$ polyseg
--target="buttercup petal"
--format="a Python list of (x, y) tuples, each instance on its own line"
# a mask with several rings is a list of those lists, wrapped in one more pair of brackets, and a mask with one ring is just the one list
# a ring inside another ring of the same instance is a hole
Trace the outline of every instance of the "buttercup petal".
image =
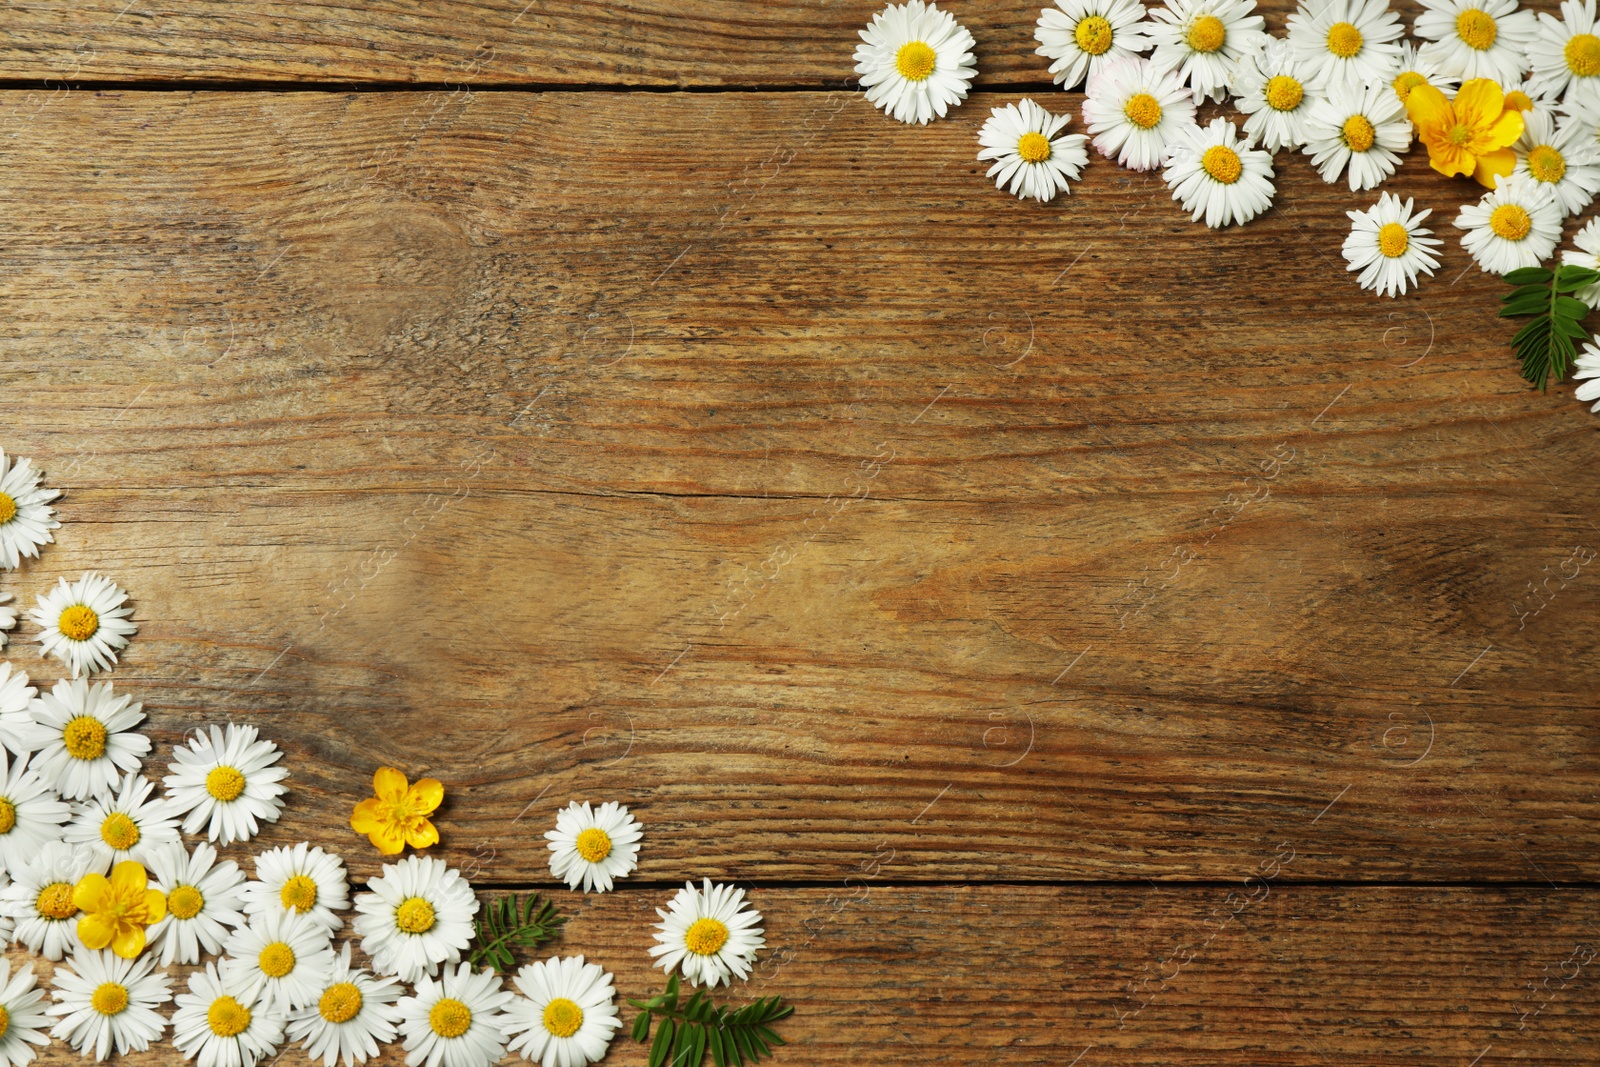
[(406, 844), (415, 849), (427, 848), (439, 842), (439, 833), (432, 823), (424, 819), (407, 831), (405, 837)]
[(1458, 120), (1474, 130), (1484, 129), (1492, 125), (1504, 112), (1504, 92), (1497, 82), (1485, 77), (1466, 81), (1457, 92), (1453, 107)]
[(101, 904), (113, 891), (111, 882), (102, 874), (92, 873), (85, 876), (75, 887), (72, 896), (73, 903), (79, 910), (87, 912), (98, 910)]
[(373, 784), (376, 797), (384, 799), (397, 799), (404, 796), (407, 790), (407, 780), (404, 774), (396, 768), (388, 767), (380, 767), (374, 774)]
[(378, 814), (380, 801), (376, 798), (369, 798), (356, 805), (353, 812), (350, 823), (352, 829), (359, 833), (370, 833), (378, 827), (379, 823)]
[(441, 782), (432, 778), (425, 778), (420, 780), (410, 788), (409, 799), (413, 801), (411, 810), (420, 815), (432, 814), (442, 802), (444, 795), (444, 788)]
[(145, 947), (146, 935), (144, 928), (140, 926), (135, 925), (121, 928), (111, 942), (112, 951), (118, 956), (127, 959), (134, 959), (138, 957)]
[(114, 925), (97, 915), (86, 915), (78, 921), (77, 931), (79, 938), (87, 948), (94, 950), (102, 949), (111, 944), (116, 932)]
[(1474, 179), (1487, 188), (1492, 189), (1496, 186), (1496, 178), (1509, 176), (1515, 168), (1516, 156), (1510, 148), (1503, 148), (1478, 157), (1473, 175)]

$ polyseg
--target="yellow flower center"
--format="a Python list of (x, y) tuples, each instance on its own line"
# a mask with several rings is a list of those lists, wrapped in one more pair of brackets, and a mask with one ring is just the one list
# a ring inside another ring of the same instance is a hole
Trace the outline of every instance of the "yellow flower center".
[(140, 829), (129, 816), (121, 812), (114, 812), (103, 820), (101, 834), (103, 842), (115, 851), (126, 851), (137, 845), (141, 837)]
[(361, 1008), (363, 1000), (359, 990), (353, 983), (343, 982), (329, 986), (319, 999), (318, 1008), (321, 1017), (329, 1023), (342, 1024), (354, 1018)]
[(1479, 51), (1487, 50), (1495, 43), (1498, 31), (1494, 18), (1480, 9), (1472, 8), (1461, 12), (1457, 20), (1457, 30), (1459, 38), (1470, 47)]
[(429, 1023), (434, 1033), (449, 1040), (462, 1036), (469, 1028), (472, 1020), (472, 1013), (469, 1007), (459, 1000), (451, 998), (443, 998), (436, 1003), (429, 1012)]
[(3, 1038), (9, 1029), (9, 1013), (7, 1009), (0, 1005), (0, 1038)]
[(204, 907), (204, 897), (194, 886), (181, 885), (174, 888), (167, 900), (167, 909), (175, 919), (186, 920), (194, 918)]
[(1210, 14), (1197, 17), (1190, 25), (1186, 34), (1186, 41), (1193, 50), (1202, 53), (1214, 53), (1223, 46), (1226, 36), (1226, 28), (1219, 18)]
[(1034, 164), (1050, 159), (1051, 147), (1047, 138), (1040, 133), (1031, 131), (1019, 137), (1017, 152), (1020, 158), (1027, 163)]
[(1451, 145), (1459, 147), (1465, 145), (1472, 133), (1464, 123), (1457, 123), (1452, 126), (1447, 135), (1447, 139)]
[(1531, 218), (1525, 209), (1515, 204), (1503, 204), (1496, 208), (1490, 216), (1490, 227), (1493, 233), (1509, 241), (1519, 241), (1525, 238), (1531, 230)]
[(281, 978), (289, 974), (294, 968), (296, 961), (294, 951), (287, 943), (279, 941), (268, 944), (259, 954), (258, 963), (262, 972), (270, 978)]
[(897, 52), (895, 62), (898, 72), (909, 81), (918, 82), (926, 80), (933, 71), (936, 64), (936, 52), (926, 43), (919, 41), (905, 43)]
[(1242, 165), (1238, 155), (1233, 149), (1220, 145), (1215, 145), (1206, 149), (1201, 158), (1202, 168), (1214, 179), (1223, 184), (1232, 184), (1238, 180), (1242, 172)]
[(1375, 142), (1375, 130), (1371, 122), (1364, 115), (1353, 115), (1346, 120), (1342, 128), (1343, 141), (1352, 152), (1365, 152), (1372, 148)]
[(1398, 98), (1403, 102), (1407, 101), (1412, 91), (1417, 87), (1427, 83), (1427, 79), (1416, 71), (1406, 71), (1399, 74), (1392, 82), (1392, 86)]
[(17, 507), (14, 499), (4, 492), (0, 492), (0, 525), (10, 522), (17, 515)]
[(1566, 168), (1566, 163), (1561, 153), (1551, 145), (1539, 145), (1530, 150), (1527, 157), (1529, 173), (1537, 181), (1547, 183), (1556, 183), (1562, 181)]
[(565, 1038), (570, 1037), (578, 1031), (583, 1023), (584, 1015), (580, 1006), (570, 999), (557, 997), (551, 1000), (543, 1011), (543, 1023), (547, 1031), (556, 1037)]
[(287, 910), (304, 912), (310, 910), (317, 904), (318, 892), (316, 882), (306, 875), (297, 874), (286, 880), (280, 892), (280, 900)]
[(1383, 224), (1378, 233), (1379, 250), (1385, 257), (1392, 258), (1399, 257), (1407, 250), (1409, 243), (1409, 233), (1402, 224), (1395, 222)]
[(1590, 77), (1600, 74), (1600, 38), (1593, 34), (1584, 33), (1572, 36), (1564, 48), (1564, 57), (1571, 73), (1581, 77)]
[(1304, 92), (1303, 85), (1296, 78), (1286, 75), (1278, 75), (1271, 78), (1266, 85), (1265, 100), (1269, 106), (1278, 111), (1291, 111), (1297, 108), (1303, 99)]
[(1131, 95), (1125, 104), (1124, 113), (1130, 122), (1143, 129), (1151, 129), (1159, 123), (1162, 117), (1162, 108), (1158, 101), (1148, 93), (1141, 92)]
[(16, 826), (16, 807), (8, 798), (0, 797), (0, 835), (8, 833)]
[[(613, 845), (609, 836), (603, 829), (592, 827), (580, 832), (576, 839), (575, 848), (581, 858), (590, 863), (596, 863), (604, 859), (611, 853)], [(1019, 155), (1022, 148), (1019, 143)], [(1024, 154), (1023, 159), (1029, 159)]]
[(70, 721), (63, 730), (63, 742), (66, 750), (70, 756), (83, 760), (95, 760), (102, 757), (105, 750), (108, 733), (104, 723), (92, 716), (79, 716)]
[(1505, 93), (1502, 106), (1506, 110), (1513, 110), (1523, 112), (1533, 109), (1533, 100), (1524, 92), (1516, 88)]
[(62, 635), (71, 640), (78, 641), (86, 641), (97, 632), (99, 625), (98, 615), (93, 609), (85, 605), (77, 604), (68, 607), (61, 612), (58, 621), (58, 628)]
[(48, 885), (42, 889), (36, 901), (36, 910), (42, 917), (59, 921), (71, 918), (78, 910), (72, 899), (74, 886), (70, 883), (61, 882)]
[(431, 929), (436, 922), (434, 907), (426, 900), (419, 897), (411, 897), (402, 902), (396, 910), (396, 924), (399, 929), (409, 934), (422, 934)]
[(91, 997), (91, 1005), (98, 1013), (108, 1016), (116, 1015), (128, 1008), (129, 996), (126, 987), (114, 982), (105, 982), (96, 987)]
[(207, 1013), (207, 1019), (210, 1029), (215, 1035), (227, 1038), (236, 1037), (249, 1028), (251, 1021), (251, 1012), (231, 996), (223, 996), (212, 1002)]
[(729, 935), (728, 926), (716, 919), (707, 917), (699, 919), (689, 927), (685, 935), (685, 944), (687, 949), (696, 955), (707, 956), (717, 953), (727, 942)]
[(1363, 38), (1358, 28), (1349, 22), (1339, 22), (1332, 26), (1327, 35), (1327, 45), (1331, 53), (1341, 58), (1351, 58), (1360, 52), (1363, 44)]
[(245, 777), (237, 769), (229, 766), (218, 766), (208, 773), (205, 783), (207, 791), (212, 797), (220, 801), (227, 802), (237, 799), (245, 789)]
[(1076, 42), (1081, 50), (1088, 54), (1097, 56), (1103, 54), (1111, 47), (1113, 39), (1113, 30), (1108, 20), (1099, 15), (1090, 15), (1080, 20), (1075, 27), (1074, 34)]

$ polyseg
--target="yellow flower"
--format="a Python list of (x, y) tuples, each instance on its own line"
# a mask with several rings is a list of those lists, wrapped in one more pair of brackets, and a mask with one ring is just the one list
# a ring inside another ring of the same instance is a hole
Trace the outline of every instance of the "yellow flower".
[(1464, 82), (1452, 103), (1434, 85), (1418, 85), (1408, 95), (1405, 107), (1429, 153), (1431, 167), (1443, 175), (1471, 174), (1479, 183), (1494, 189), (1495, 178), (1510, 175), (1515, 168), (1515, 156), (1510, 146), (1522, 135), (1525, 120), (1518, 110), (1506, 107), (1505, 93), (1495, 81), (1481, 78)]
[(382, 767), (374, 775), (374, 797), (360, 802), (354, 809), (350, 825), (358, 832), (367, 834), (371, 843), (386, 855), (398, 854), (407, 845), (420, 850), (439, 842), (438, 832), (428, 818), (438, 807), (444, 796), (443, 786), (437, 779), (425, 778), (408, 787), (406, 776), (396, 768)]
[(159, 921), (166, 915), (166, 898), (160, 891), (148, 888), (145, 868), (139, 862), (125, 861), (115, 865), (109, 879), (98, 873), (87, 874), (73, 890), (72, 901), (83, 914), (76, 929), (86, 948), (97, 950), (110, 946), (117, 956), (127, 959), (136, 959), (146, 945), (146, 927)]

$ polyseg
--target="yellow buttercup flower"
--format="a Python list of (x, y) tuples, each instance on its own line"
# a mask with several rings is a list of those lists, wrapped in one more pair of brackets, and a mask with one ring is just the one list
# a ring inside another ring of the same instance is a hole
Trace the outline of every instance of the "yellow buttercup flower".
[(1517, 159), (1510, 147), (1525, 129), (1523, 115), (1513, 107), (1509, 108), (1502, 88), (1491, 79), (1474, 79), (1463, 83), (1453, 102), (1432, 85), (1422, 84), (1412, 89), (1406, 99), (1407, 111), (1429, 153), (1431, 167), (1445, 176), (1469, 174), (1482, 185), (1492, 189), (1496, 178), (1512, 174)]
[(444, 796), (443, 785), (437, 780), (425, 777), (409, 787), (405, 774), (394, 768), (382, 767), (374, 775), (374, 797), (360, 802), (354, 809), (350, 825), (358, 832), (367, 834), (371, 843), (386, 855), (398, 854), (408, 845), (419, 850), (439, 842), (438, 832), (428, 818), (438, 807)]
[(158, 890), (148, 888), (146, 870), (139, 862), (125, 861), (115, 865), (109, 878), (97, 873), (87, 874), (73, 890), (72, 903), (83, 913), (77, 925), (78, 936), (87, 948), (97, 950), (110, 946), (117, 956), (135, 960), (142, 952), (146, 943), (146, 928), (166, 916), (166, 897)]

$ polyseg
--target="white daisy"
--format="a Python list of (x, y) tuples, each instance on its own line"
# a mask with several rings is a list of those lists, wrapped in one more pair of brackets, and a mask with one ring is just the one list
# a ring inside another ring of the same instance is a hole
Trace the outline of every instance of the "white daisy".
[[(1591, 270), (1600, 271), (1600, 217), (1588, 221), (1573, 238), (1574, 250), (1564, 250), (1561, 257), (1562, 263), (1584, 267)], [(1600, 281), (1571, 293), (1574, 297), (1582, 300), (1592, 308), (1600, 306)]]
[(1193, 97), (1174, 74), (1157, 72), (1147, 59), (1131, 58), (1111, 62), (1090, 78), (1083, 106), (1083, 118), (1097, 151), (1128, 168), (1145, 172), (1161, 165), (1169, 143), (1179, 130), (1194, 124), (1195, 108)]
[(344, 921), (336, 913), (350, 906), (346, 870), (339, 856), (301, 842), (292, 847), (281, 847), (258, 854), (255, 861), (256, 881), (247, 882), (244, 888), (244, 912), (252, 916), (275, 912), (292, 911), (305, 913), (332, 934), (341, 928)]
[(1412, 138), (1412, 127), (1405, 109), (1389, 85), (1371, 82), (1365, 88), (1342, 84), (1330, 87), (1326, 96), (1316, 101), (1308, 116), (1308, 139), (1304, 149), (1325, 182), (1334, 183), (1346, 170), (1349, 188), (1354, 192), (1372, 188), (1394, 173)]
[(1348, 211), (1353, 226), (1341, 249), (1351, 271), (1360, 271), (1359, 286), (1392, 297), (1401, 295), (1416, 284), (1419, 271), (1431, 275), (1440, 263), (1434, 253), (1442, 241), (1431, 237), (1432, 231), (1419, 225), (1432, 213), (1429, 209), (1413, 214), (1413, 200), (1403, 201), (1386, 191), (1375, 205), (1364, 211)]
[(287, 1034), (290, 1039), (302, 1042), (311, 1060), (322, 1059), (325, 1067), (332, 1067), (342, 1057), (345, 1067), (361, 1064), (378, 1055), (380, 1046), (392, 1042), (396, 1037), (400, 1014), (395, 1004), (403, 990), (395, 978), (374, 976), (366, 970), (352, 968), (350, 964), (350, 945), (346, 942), (317, 1001), (291, 1013), (288, 1021)]
[(1309, 87), (1309, 75), (1296, 59), (1288, 42), (1272, 37), (1261, 54), (1244, 58), (1237, 67), (1231, 84), (1238, 110), (1247, 116), (1243, 126), (1246, 134), (1270, 152), (1303, 146), (1307, 136), (1306, 119), (1315, 98)]
[(0, 649), (4, 648), (8, 640), (7, 631), (14, 629), (18, 616), (18, 610), (10, 604), (13, 600), (13, 593), (0, 593)]
[[(4, 903), (11, 884), (9, 877), (0, 871), (0, 949), (13, 939), (15, 922)], [(4, 1032), (0, 1032), (1, 1037)]]
[(675, 894), (666, 911), (656, 909), (661, 921), (649, 952), (667, 974), (678, 968), (689, 982), (713, 987), (721, 983), (731, 983), (731, 976), (746, 977), (758, 950), (765, 945), (759, 912), (743, 908), (744, 890), (730, 885), (714, 885), (706, 877), (703, 890), (697, 890), (691, 882)]
[(1583, 382), (1575, 386), (1574, 396), (1577, 400), (1586, 403), (1592, 400), (1596, 401), (1591, 411), (1600, 413), (1600, 349), (1590, 340), (1578, 355), (1573, 365), (1572, 376), (1575, 382)]
[(71, 809), (31, 770), (26, 756), (18, 757), (9, 767), (5, 751), (0, 748), (0, 871), (8, 871), (29, 861), (45, 843), (61, 838), (61, 827), (71, 815)]
[(28, 675), (24, 671), (14, 670), (10, 662), (0, 662), (0, 744), (15, 754), (26, 755), (30, 752), (24, 741), (33, 723), (33, 718), (29, 711), (30, 702), (37, 694), (37, 690), (30, 684)]
[(615, 802), (608, 802), (593, 810), (588, 802), (573, 802), (557, 813), (555, 829), (545, 832), (552, 874), (575, 890), (581, 885), (586, 892), (612, 890), (615, 879), (625, 877), (636, 868), (639, 845), (642, 835), (640, 824), (632, 817), (627, 808)]
[(488, 969), (475, 974), (467, 963), (461, 963), (456, 971), (446, 968), (440, 980), (424, 977), (417, 982), (415, 995), (403, 998), (398, 1003), (408, 1067), (488, 1067), (503, 1056), (506, 1046), (504, 1009), (513, 1000), (513, 994), (503, 989), (501, 979)]
[(290, 774), (287, 768), (275, 766), (282, 754), (272, 742), (258, 741), (258, 727), (228, 723), (225, 731), (216, 725), (190, 739), (190, 745), (174, 749), (174, 760), (164, 781), (171, 802), (179, 813), (188, 813), (183, 821), (183, 832), (196, 835), (205, 828), (209, 839), (224, 846), (251, 838), (258, 832), (259, 822), (276, 822), (282, 810), (285, 787), (279, 783)]
[(1232, 123), (1219, 117), (1204, 128), (1192, 126), (1182, 131), (1171, 147), (1163, 177), (1174, 196), (1196, 222), (1203, 217), (1207, 226), (1214, 228), (1249, 221), (1268, 208), (1274, 195), (1272, 158), (1267, 151), (1252, 148), (1248, 139), (1240, 136)]
[(1600, 102), (1600, 36), (1596, 35), (1596, 0), (1562, 0), (1560, 20), (1545, 12), (1538, 13), (1536, 34), (1527, 48), (1527, 57), (1533, 71), (1528, 84), (1534, 98), (1568, 95), (1568, 99)]
[(943, 118), (952, 106), (964, 101), (976, 70), (973, 54), (974, 37), (949, 14), (922, 0), (907, 0), (905, 4), (887, 6), (860, 35), (863, 42), (854, 52), (855, 70), (869, 102), (903, 122), (925, 124), (936, 116)]
[(60, 841), (51, 841), (42, 846), (34, 858), (11, 869), (11, 884), (0, 895), (0, 907), (15, 924), (13, 940), (53, 961), (60, 961), (67, 953), (82, 949), (75, 932), (78, 910), (73, 901), (73, 888), (88, 874), (105, 874), (109, 868), (89, 848), (75, 848)]
[(414, 855), (384, 866), (381, 876), (368, 882), (369, 892), (356, 895), (354, 907), (357, 913), (352, 925), (377, 973), (398, 975), (402, 980), (414, 983), (424, 976), (438, 975), (440, 964), (453, 964), (459, 961), (473, 934), (473, 921), (480, 907), (468, 882), (439, 859)]
[(111, 865), (128, 860), (144, 863), (152, 847), (180, 841), (176, 815), (164, 799), (154, 796), (154, 783), (135, 772), (128, 772), (115, 795), (93, 798), (77, 805), (63, 836), (68, 843), (91, 848), (99, 858)]
[(1141, 0), (1055, 0), (1056, 7), (1046, 7), (1041, 12), (1034, 34), (1040, 46), (1035, 53), (1053, 61), (1049, 69), (1056, 84), (1067, 90), (1075, 89), (1108, 62), (1149, 50), (1151, 42), (1142, 32), (1145, 9)]
[(45, 1046), (50, 1042), (46, 1030), (50, 1024), (49, 1016), (43, 1004), (45, 993), (38, 987), (31, 963), (22, 965), (13, 976), (10, 972), (10, 962), (0, 957), (0, 1031), (0, 1067), (23, 1067), (34, 1059), (38, 1053), (29, 1045)]
[(51, 532), (61, 524), (54, 518), (55, 510), (47, 505), (60, 495), (60, 491), (40, 486), (41, 476), (26, 458), (8, 458), (0, 449), (0, 569), (13, 570), (18, 569), (22, 558), (37, 558), (40, 545), (54, 542)]
[(152, 849), (147, 856), (152, 887), (167, 895), (166, 915), (149, 930), (149, 948), (160, 957), (161, 966), (199, 963), (202, 953), (220, 954), (232, 928), (245, 926), (247, 919), (240, 909), (244, 876), (232, 860), (217, 862), (216, 849), (201, 841), (190, 854), (181, 843), (172, 843)]
[(220, 977), (214, 963), (207, 963), (205, 969), (193, 972), (189, 977), (188, 992), (177, 994), (177, 1009), (172, 1018), (174, 1046), (188, 1059), (197, 1061), (199, 1067), (255, 1067), (259, 1060), (272, 1057), (283, 1034), (284, 1019), (282, 1013), (257, 1001), (239, 985)]
[(1500, 180), (1496, 189), (1485, 194), (1479, 202), (1463, 206), (1455, 222), (1456, 227), (1467, 231), (1461, 243), (1485, 272), (1503, 275), (1516, 268), (1536, 266), (1553, 252), (1560, 238), (1562, 215), (1551, 187), (1517, 178)]
[(1056, 137), (1057, 132), (1069, 121), (1069, 116), (1053, 116), (1033, 100), (1025, 98), (1020, 103), (994, 108), (979, 133), (980, 149), (977, 160), (995, 160), (985, 177), (995, 177), (997, 188), (1007, 188), (1020, 198), (1031, 197), (1041, 202), (1053, 199), (1058, 192), (1069, 192), (1068, 183), (1079, 178), (1088, 158), (1084, 146), (1089, 138), (1079, 133)]
[(1517, 158), (1513, 176), (1549, 186), (1554, 192), (1555, 201), (1565, 215), (1574, 215), (1583, 211), (1600, 191), (1600, 153), (1585, 123), (1570, 118), (1558, 125), (1553, 114), (1544, 108), (1536, 107), (1524, 113), (1524, 134), (1511, 146)]
[(1340, 84), (1362, 85), (1370, 81), (1389, 81), (1397, 71), (1401, 53), (1399, 41), (1405, 34), (1399, 16), (1389, 9), (1385, 0), (1311, 0), (1310, 8), (1301, 6), (1287, 18), (1288, 40), (1311, 80), (1319, 87)]
[(1417, 85), (1426, 84), (1434, 86), (1448, 97), (1452, 98), (1460, 82), (1459, 77), (1445, 75), (1434, 60), (1426, 58), (1419, 54), (1411, 41), (1403, 40), (1394, 76), (1389, 85), (1403, 105)]
[(1516, 0), (1419, 0), (1423, 9), (1414, 22), (1414, 33), (1425, 41), (1418, 53), (1424, 60), (1435, 63), (1444, 75), (1463, 79), (1489, 78), (1506, 85), (1515, 85), (1527, 69), (1526, 50), (1537, 36), (1537, 24), (1531, 12), (1519, 10)]
[(55, 588), (38, 597), (38, 606), (29, 612), (29, 617), (42, 631), (39, 637), (43, 652), (54, 656), (68, 667), (73, 677), (110, 669), (117, 661), (117, 654), (128, 645), (128, 637), (138, 629), (128, 619), (133, 609), (127, 606), (128, 593), (98, 573), (87, 573), (78, 581), (70, 584), (62, 577)]
[(326, 984), (335, 963), (328, 930), (308, 916), (281, 910), (252, 916), (248, 924), (230, 933), (224, 947), (228, 957), (221, 962), (222, 976), (230, 986), (236, 986), (265, 1005), (285, 1013), (315, 1002)]
[(38, 754), (31, 762), (33, 769), (66, 800), (80, 800), (114, 791), (123, 773), (140, 769), (142, 757), (152, 749), (150, 740), (132, 729), (145, 719), (142, 706), (125, 696), (116, 697), (111, 682), (90, 685), (85, 679), (59, 680), (50, 693), (43, 693), (29, 702), (30, 726), (17, 728), (22, 749)]
[(98, 951), (80, 950), (72, 955), (69, 965), (57, 966), (52, 977), (54, 1003), (47, 1014), (63, 1017), (52, 1027), (51, 1035), (64, 1040), (82, 1054), (103, 1062), (114, 1050), (120, 1056), (132, 1051), (143, 1051), (160, 1038), (168, 1020), (154, 1009), (172, 999), (169, 976), (161, 972), (152, 973), (156, 961), (148, 955), (134, 960), (122, 959), (109, 949)]
[(1255, 0), (1168, 0), (1167, 5), (1151, 10), (1147, 33), (1155, 45), (1150, 61), (1158, 71), (1175, 71), (1181, 83), (1188, 85), (1200, 101), (1212, 98), (1220, 101), (1226, 98), (1226, 87), (1240, 59), (1261, 52), (1267, 40), (1262, 16), (1255, 14)]
[(615, 1031), (622, 1025), (614, 1002), (615, 994), (612, 975), (581, 957), (553, 958), (522, 967), (513, 982), (523, 995), (514, 999), (506, 1010), (505, 1033), (512, 1038), (509, 1049), (544, 1067), (584, 1067), (603, 1058)]

